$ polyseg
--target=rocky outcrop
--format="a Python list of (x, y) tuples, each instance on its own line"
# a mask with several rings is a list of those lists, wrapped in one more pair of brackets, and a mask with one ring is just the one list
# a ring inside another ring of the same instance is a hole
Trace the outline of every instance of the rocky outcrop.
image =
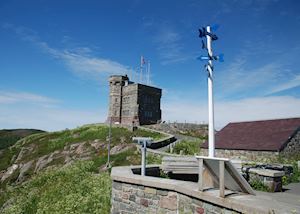
[(7, 172), (4, 172), (1, 178), (1, 182), (5, 181), (5, 180), (11, 176), (19, 167), (17, 164), (13, 164), (13, 165), (9, 167), (6, 171)]
[(23, 182), (25, 178), (27, 172), (31, 169), (34, 162), (35, 161), (31, 160), (20, 167), (20, 172), (16, 182), (19, 183)]
[[(68, 165), (72, 163), (76, 160), (87, 160), (92, 158), (100, 152), (107, 150), (107, 143), (98, 139), (86, 141), (73, 143), (65, 146), (62, 150), (57, 150), (49, 154), (44, 155), (28, 161), (29, 160), (25, 161), (31, 154), (34, 150), (34, 146), (29, 144), (29, 145), (24, 144), (19, 153), (14, 156), (11, 161), (13, 164), (8, 168), (0, 172), (0, 178), (1, 182), (5, 181), (14, 174), (17, 183), (23, 182), (27, 178), (29, 174), (38, 173), (38, 172), (54, 165)], [(124, 139), (119, 139), (124, 143), (111, 147), (111, 153), (112, 155), (120, 153), (125, 151), (136, 146), (133, 144), (127, 144)]]

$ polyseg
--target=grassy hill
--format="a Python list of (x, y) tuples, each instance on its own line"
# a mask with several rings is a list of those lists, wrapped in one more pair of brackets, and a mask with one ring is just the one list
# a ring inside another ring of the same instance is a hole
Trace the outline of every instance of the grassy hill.
[[(44, 133), (33, 134), (20, 140), (12, 146), (4, 149), (0, 156), (0, 208), (0, 213), (31, 213), (98, 213), (99, 209), (104, 211), (100, 213), (108, 213), (109, 209), (110, 187), (109, 175), (104, 170), (107, 159), (107, 143), (108, 127), (104, 125), (87, 125), (71, 130), (66, 130), (58, 132)], [(111, 160), (113, 166), (136, 164), (140, 164), (140, 156), (136, 147), (130, 139), (134, 136), (140, 136), (151, 137), (155, 139), (166, 137), (159, 133), (141, 130), (139, 129), (133, 132), (121, 127), (112, 127)]]
[(22, 138), (36, 133), (40, 133), (44, 132), (44, 131), (33, 129), (2, 129), (4, 130), (0, 130), (0, 150), (8, 147), (13, 145), (15, 143)]

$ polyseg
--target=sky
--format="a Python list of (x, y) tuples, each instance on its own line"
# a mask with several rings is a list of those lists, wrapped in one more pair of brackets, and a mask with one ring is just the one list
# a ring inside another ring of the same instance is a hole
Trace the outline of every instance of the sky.
[(115, 74), (128, 74), (132, 80), (143, 82), (137, 78), (141, 54), (151, 65), (150, 79), (151, 85), (163, 89), (161, 108), (163, 121), (207, 123), (208, 119), (207, 108), (207, 73), (204, 68), (205, 63), (196, 58), (207, 53), (201, 47), (201, 40), (198, 36), (198, 28), (208, 26), (220, 26), (213, 31), (219, 38), (211, 46), (215, 55), (224, 54), (224, 62), (214, 62), (214, 92), (216, 129), (220, 129), (230, 122), (296, 117), (300, 117), (300, 1), (294, 0), (216, 0), (212, 1), (192, 0), (154, 0), (150, 1), (136, 0), (103, 1), (95, 0), (31, 0), (25, 1), (0, 1), (0, 128), (34, 128), (52, 131), (76, 127), (84, 124), (104, 122), (107, 116), (109, 97), (108, 76)]

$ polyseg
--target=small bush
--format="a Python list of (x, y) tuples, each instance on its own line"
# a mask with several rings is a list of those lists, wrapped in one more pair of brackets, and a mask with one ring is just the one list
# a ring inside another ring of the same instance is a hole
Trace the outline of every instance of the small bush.
[(259, 191), (270, 192), (270, 191), (269, 187), (264, 184), (264, 183), (259, 180), (255, 180), (250, 182), (250, 186), (254, 189)]
[(160, 164), (162, 163), (162, 159), (161, 155), (151, 154), (152, 153), (147, 153), (147, 164)]

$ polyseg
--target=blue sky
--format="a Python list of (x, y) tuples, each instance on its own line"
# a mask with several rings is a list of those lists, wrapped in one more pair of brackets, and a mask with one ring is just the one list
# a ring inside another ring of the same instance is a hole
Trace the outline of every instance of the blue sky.
[(207, 122), (207, 75), (203, 68), (204, 63), (195, 59), (205, 53), (201, 48), (201, 41), (198, 37), (198, 27), (217, 24), (221, 26), (215, 32), (220, 39), (213, 43), (214, 54), (224, 53), (226, 61), (222, 63), (216, 62), (214, 74), (215, 118), (217, 128), (222, 128), (227, 122), (293, 117), (300, 117), (300, 2), (296, 0), (231, 0), (199, 1), (194, 0), (178, 1), (142, 1), (138, 0), (126, 1), (78, 1), (39, 0), (17, 1), (0, 1), (0, 128), (38, 128), (48, 130), (56, 130), (75, 127), (84, 124), (104, 121), (107, 115), (108, 93), (108, 75), (126, 73), (130, 75), (136, 72), (142, 55), (151, 62), (151, 84), (163, 88), (162, 107), (163, 120), (170, 121)]

